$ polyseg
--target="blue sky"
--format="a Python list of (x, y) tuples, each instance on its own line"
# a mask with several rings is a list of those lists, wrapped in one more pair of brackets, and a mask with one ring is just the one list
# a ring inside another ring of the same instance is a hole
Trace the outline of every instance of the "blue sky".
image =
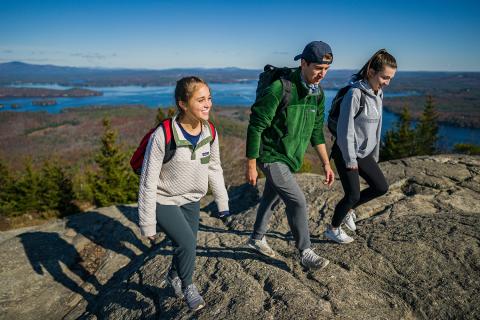
[(334, 55), (333, 69), (358, 69), (378, 48), (386, 48), (396, 57), (400, 70), (480, 71), (480, 19), (476, 18), (480, 10), (480, 1), (409, 1), (282, 1), (235, 1), (176, 1), (68, 0), (48, 1), (0, 0), (0, 62), (16, 60), (30, 63), (96, 67), (115, 67), (161, 69), (175, 67), (223, 67), (260, 68), (267, 63), (291, 66), (298, 65), (292, 58), (303, 50), (304, 45), (313, 40), (323, 40), (331, 45)]

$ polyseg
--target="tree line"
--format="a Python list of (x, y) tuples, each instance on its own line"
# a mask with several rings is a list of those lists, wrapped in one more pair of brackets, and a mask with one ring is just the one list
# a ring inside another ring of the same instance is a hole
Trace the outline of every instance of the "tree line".
[[(436, 111), (435, 104), (432, 96), (427, 96), (422, 115), (414, 127), (408, 106), (404, 106), (398, 119), (393, 128), (386, 132), (386, 134), (381, 144), (380, 157), (381, 161), (384, 161), (409, 157), (427, 155), (434, 155), (443, 152), (439, 147), (439, 132), (438, 115)], [(474, 155), (480, 154), (480, 146), (471, 144), (460, 143), (455, 145), (453, 152)]]

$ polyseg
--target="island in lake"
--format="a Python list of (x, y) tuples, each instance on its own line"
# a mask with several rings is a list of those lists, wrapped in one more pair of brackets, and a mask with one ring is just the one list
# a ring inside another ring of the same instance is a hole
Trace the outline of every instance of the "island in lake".
[(73, 88), (64, 90), (54, 89), (39, 88), (19, 87), (0, 87), (0, 99), (5, 98), (47, 98), (70, 97), (85, 97), (100, 96), (104, 93), (97, 91), (88, 89), (80, 88)]
[(39, 100), (34, 100), (32, 101), (32, 105), (37, 106), (50, 106), (58, 104), (56, 103), (58, 102), (54, 99), (43, 99)]

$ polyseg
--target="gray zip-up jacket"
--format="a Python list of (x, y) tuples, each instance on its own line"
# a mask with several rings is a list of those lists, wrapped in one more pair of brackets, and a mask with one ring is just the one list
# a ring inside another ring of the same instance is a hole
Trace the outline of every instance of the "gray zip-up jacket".
[[(337, 127), (337, 138), (336, 142), (341, 150), (343, 158), (347, 167), (358, 166), (357, 158), (363, 158), (373, 153), (374, 160), (378, 162), (381, 135), (382, 115), (382, 107), (383, 93), (380, 89), (376, 95), (366, 80), (361, 80), (352, 83), (352, 87), (346, 94), (341, 104), (339, 117)], [(354, 118), (360, 107), (361, 89), (365, 94), (365, 108), (359, 116), (355, 119)]]

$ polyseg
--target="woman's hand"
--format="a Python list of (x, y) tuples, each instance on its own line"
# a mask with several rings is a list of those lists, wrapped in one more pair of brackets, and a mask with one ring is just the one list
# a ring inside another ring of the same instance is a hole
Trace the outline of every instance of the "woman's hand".
[(147, 238), (152, 246), (154, 245), (157, 237), (156, 236), (156, 235), (152, 236), (148, 236)]

